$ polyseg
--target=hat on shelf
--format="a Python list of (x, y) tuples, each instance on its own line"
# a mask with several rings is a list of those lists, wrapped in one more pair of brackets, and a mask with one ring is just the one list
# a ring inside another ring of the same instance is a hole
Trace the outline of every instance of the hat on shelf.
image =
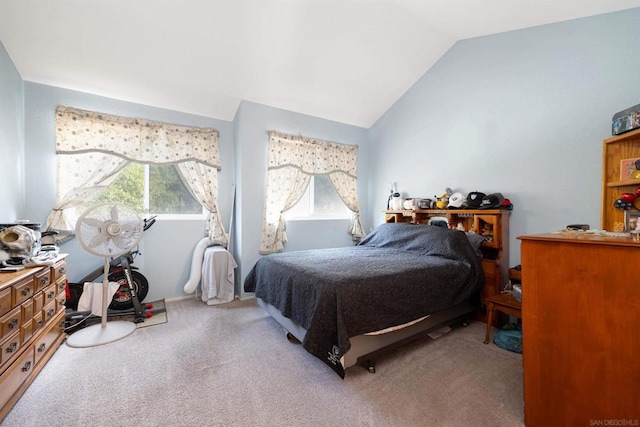
[(479, 208), (482, 209), (486, 209), (499, 208), (502, 204), (504, 200), (504, 196), (500, 193), (492, 193), (482, 198), (481, 204)]
[(459, 192), (455, 192), (457, 193), (453, 193), (449, 198), (449, 201), (447, 207), (450, 208), (462, 208), (465, 200), (465, 198), (463, 194)]
[(466, 207), (470, 209), (476, 209), (480, 208), (483, 199), (486, 195), (484, 193), (475, 191), (476, 192), (472, 192), (468, 193), (466, 200)]

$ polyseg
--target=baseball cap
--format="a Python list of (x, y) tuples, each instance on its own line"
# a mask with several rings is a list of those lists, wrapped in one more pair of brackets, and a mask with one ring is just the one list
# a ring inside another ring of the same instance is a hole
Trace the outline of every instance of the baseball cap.
[(481, 204), (479, 209), (486, 209), (499, 208), (504, 200), (504, 196), (500, 193), (492, 193), (482, 198)]
[(449, 198), (449, 201), (447, 207), (450, 208), (459, 208), (463, 207), (463, 203), (465, 199), (464, 195), (459, 192), (455, 192), (457, 193), (453, 193)]
[(472, 209), (478, 209), (481, 205), (482, 199), (486, 196), (484, 193), (475, 191), (476, 192), (472, 192), (468, 193), (466, 200), (466, 207)]

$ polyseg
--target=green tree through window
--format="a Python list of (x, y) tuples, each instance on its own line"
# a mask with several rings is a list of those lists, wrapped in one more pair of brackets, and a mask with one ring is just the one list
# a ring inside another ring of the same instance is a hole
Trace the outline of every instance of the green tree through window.
[[(156, 214), (202, 214), (202, 207), (185, 186), (173, 165), (146, 165), (139, 163), (132, 163), (127, 166), (110, 186), (102, 193), (96, 202), (103, 203), (115, 203), (127, 205), (141, 213)], [(148, 170), (148, 197), (145, 199), (145, 178)]]

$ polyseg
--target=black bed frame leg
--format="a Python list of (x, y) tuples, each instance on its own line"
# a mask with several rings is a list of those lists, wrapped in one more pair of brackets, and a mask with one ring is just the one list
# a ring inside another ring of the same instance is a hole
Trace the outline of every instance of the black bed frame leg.
[(366, 367), (369, 372), (369, 373), (373, 374), (376, 372), (375, 367), (375, 362), (374, 362), (371, 360), (367, 360), (365, 366), (366, 364)]
[(289, 342), (296, 344), (301, 344), (301, 343), (294, 335), (289, 332), (286, 332), (286, 337)]

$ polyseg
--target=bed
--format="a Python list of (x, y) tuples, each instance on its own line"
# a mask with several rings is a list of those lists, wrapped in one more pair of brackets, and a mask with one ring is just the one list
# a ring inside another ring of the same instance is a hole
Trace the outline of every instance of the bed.
[(405, 223), (386, 223), (379, 226), (356, 246), (280, 253), (262, 257), (249, 272), (244, 283), (245, 292), (254, 292), (259, 304), (291, 334), (299, 340), (305, 349), (330, 367), (343, 379), (346, 368), (395, 343), (408, 341), (417, 335), (472, 314), (476, 307), (484, 280), (480, 252), (481, 236), (431, 225), (417, 225)]

